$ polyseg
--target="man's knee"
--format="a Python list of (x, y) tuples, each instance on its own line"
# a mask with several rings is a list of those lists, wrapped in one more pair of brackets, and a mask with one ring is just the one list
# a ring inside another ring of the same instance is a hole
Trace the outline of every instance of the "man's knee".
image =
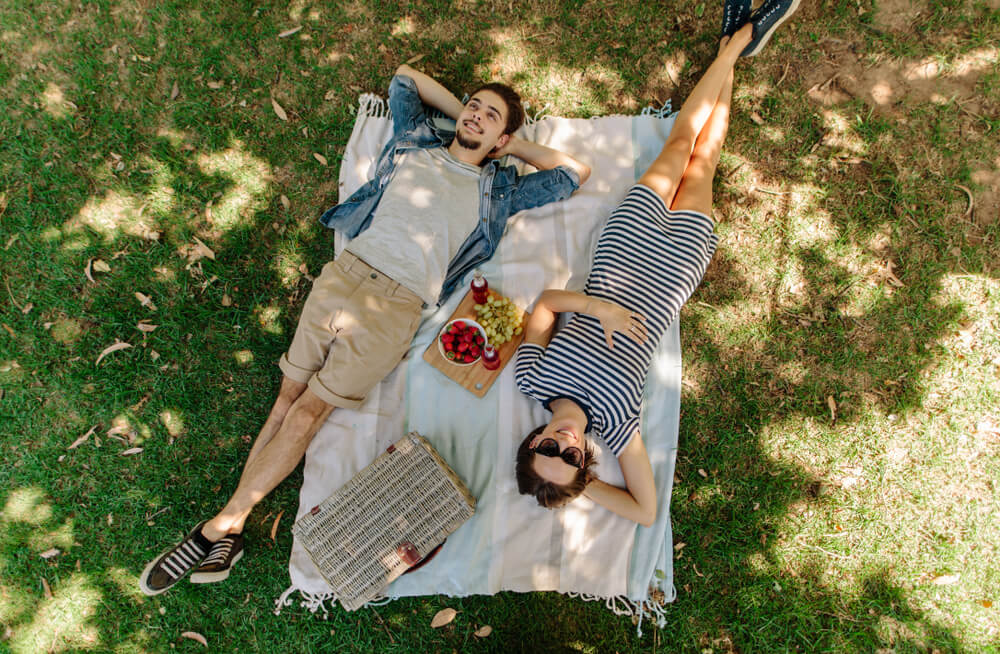
[(291, 411), (300, 416), (312, 419), (322, 418), (329, 414), (334, 407), (319, 397), (309, 389), (305, 388), (299, 395), (292, 405)]

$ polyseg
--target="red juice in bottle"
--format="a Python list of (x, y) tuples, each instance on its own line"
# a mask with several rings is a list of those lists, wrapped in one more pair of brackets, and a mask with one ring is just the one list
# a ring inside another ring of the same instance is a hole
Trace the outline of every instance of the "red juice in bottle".
[(473, 299), (476, 304), (484, 304), (488, 298), (489, 284), (479, 269), (474, 272), (474, 277), (470, 285), (473, 295)]
[(496, 370), (500, 365), (501, 361), (498, 353), (491, 343), (487, 343), (484, 348), (482, 355), (482, 362), (484, 367), (488, 370)]

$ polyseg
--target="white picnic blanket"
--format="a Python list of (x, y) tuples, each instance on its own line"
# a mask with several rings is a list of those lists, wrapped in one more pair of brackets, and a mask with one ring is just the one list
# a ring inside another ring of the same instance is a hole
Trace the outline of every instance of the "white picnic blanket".
[[(681, 364), (678, 326), (673, 324), (661, 343), (646, 385), (641, 431), (652, 462), (660, 506), (653, 528), (638, 527), (581, 497), (560, 511), (540, 508), (532, 497), (518, 495), (514, 473), (515, 451), (525, 434), (548, 418), (545, 409), (517, 391), (510, 364), (482, 400), (475, 397), (423, 361), (423, 353), (463, 295), (460, 289), (440, 309), (429, 308), (404, 362), (376, 388), (358, 410), (335, 409), (307, 450), (298, 516), (318, 504), (404, 434), (414, 429), (426, 437), (464, 480), (478, 500), (476, 515), (448, 538), (440, 553), (421, 569), (396, 580), (387, 591), (388, 598), (438, 594), (462, 596), (510, 591), (555, 591), (603, 601), (617, 613), (651, 612), (662, 617), (662, 607), (649, 599), (654, 588), (666, 602), (675, 599), (669, 510), (678, 436)], [(659, 151), (673, 121), (668, 110), (646, 111), (644, 115), (573, 119), (548, 117), (532, 121), (519, 132), (523, 137), (572, 154), (592, 167), (592, 177), (571, 199), (515, 215), (495, 256), (482, 268), (492, 288), (512, 298), (520, 306), (529, 308), (545, 287), (581, 289), (591, 265), (596, 240), (608, 215)], [(357, 118), (340, 171), (340, 198), (345, 198), (371, 176), (377, 156), (391, 133), (391, 119), (381, 98), (362, 95)], [(290, 562), (291, 587), (277, 600), (278, 609), (291, 603), (291, 594), (297, 590), (308, 609), (326, 611), (325, 601), (335, 598), (299, 542), (293, 544)], [(598, 475), (607, 482), (622, 484), (621, 468), (598, 439)], [(344, 245), (338, 233), (337, 252)]]

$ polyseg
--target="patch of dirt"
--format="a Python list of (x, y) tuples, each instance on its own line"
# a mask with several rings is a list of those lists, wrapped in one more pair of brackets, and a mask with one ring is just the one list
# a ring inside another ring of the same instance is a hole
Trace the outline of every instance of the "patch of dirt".
[(880, 112), (895, 114), (899, 104), (910, 102), (943, 104), (955, 98), (967, 110), (977, 114), (988, 113), (990, 101), (977, 95), (976, 87), (981, 77), (995, 66), (1000, 56), (998, 49), (989, 47), (976, 49), (956, 57), (945, 66), (938, 59), (931, 57), (920, 59), (884, 59), (868, 65), (862, 55), (847, 46), (829, 50), (827, 62), (806, 75), (804, 81), (809, 97), (817, 103), (829, 106), (845, 102), (852, 98), (859, 98)]
[(881, 29), (894, 32), (903, 32), (910, 29), (919, 15), (926, 9), (926, 2), (916, 2), (912, 0), (878, 0), (875, 7), (874, 22), (875, 26)]
[(1000, 155), (993, 162), (993, 167), (983, 166), (971, 174), (972, 181), (980, 187), (972, 189), (975, 200), (975, 206), (973, 214), (973, 219), (976, 224), (981, 226), (990, 225), (1000, 221)]

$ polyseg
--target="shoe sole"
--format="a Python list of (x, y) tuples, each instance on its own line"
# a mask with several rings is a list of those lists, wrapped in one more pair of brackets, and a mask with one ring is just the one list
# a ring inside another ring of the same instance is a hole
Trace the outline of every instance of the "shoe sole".
[(765, 35), (753, 50), (742, 55), (748, 57), (753, 56), (760, 52), (766, 45), (773, 35), (782, 24), (796, 12), (801, 0), (794, 0), (788, 11), (784, 15)]
[(139, 578), (139, 585), (142, 592), (147, 596), (154, 596), (162, 593), (168, 590), (184, 577), (179, 577), (171, 584), (161, 589), (152, 589), (147, 584), (147, 580), (155, 565), (158, 562), (176, 546), (171, 546), (152, 559), (145, 567)]
[(226, 579), (235, 565), (242, 557), (244, 553), (242, 549), (233, 559), (227, 569), (216, 572), (209, 572), (199, 573), (195, 572), (190, 575), (190, 582), (196, 584), (213, 583), (222, 581)]

